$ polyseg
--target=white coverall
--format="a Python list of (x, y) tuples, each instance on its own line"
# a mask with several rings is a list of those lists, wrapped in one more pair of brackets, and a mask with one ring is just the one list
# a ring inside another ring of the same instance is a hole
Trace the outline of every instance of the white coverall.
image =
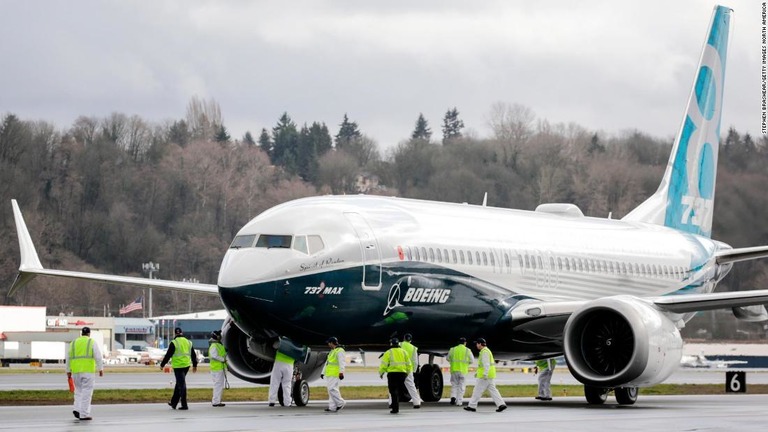
[[(451, 392), (451, 398), (456, 398), (456, 405), (460, 406), (462, 405), (466, 387), (466, 383), (465, 374), (460, 371), (453, 371), (450, 376)], [(462, 344), (461, 346), (453, 347), (449, 352), (447, 358), (448, 362), (451, 363), (457, 358), (466, 361), (467, 365), (468, 366), (474, 363), (474, 356), (471, 350)]]
[[(407, 374), (404, 384), (414, 406), (420, 406), (422, 401), (415, 385), (414, 372), (418, 367), (418, 348), (414, 346), (413, 354), (410, 360), (413, 367), (413, 370)], [(389, 402), (391, 405), (391, 395), (389, 398)]]
[[(94, 389), (96, 373), (76, 373), (72, 375), (75, 387), (73, 410), (78, 412), (80, 418), (84, 418), (91, 417), (91, 402)], [(93, 346), (93, 355), (96, 362), (96, 372), (103, 372), (103, 358), (101, 353), (99, 344), (94, 341)], [(69, 361), (69, 355), (66, 355), (66, 372), (71, 372)], [(70, 349), (66, 350), (69, 353)]]
[(479, 401), (486, 389), (488, 390), (496, 406), (499, 407), (506, 404), (505, 403), (495, 385), (495, 379), (486, 377), (491, 366), (490, 357), (487, 350), (480, 352), (478, 363), (478, 368), (482, 367), (485, 372), (485, 377), (478, 377), (470, 400), (468, 404), (469, 408), (476, 408)]
[[(340, 383), (339, 377), (329, 377), (324, 373), (327, 366), (327, 361), (322, 373), (325, 377), (329, 399), (329, 404), (328, 409), (334, 411), (344, 406), (346, 402), (342, 397), (339, 389)], [(339, 369), (339, 373), (343, 374), (345, 370), (345, 350), (338, 350), (337, 355)]]
[(286, 407), (290, 406), (292, 401), (292, 396), (291, 385), (294, 369), (294, 365), (279, 361), (275, 361), (273, 367), (270, 379), (269, 395), (268, 400), (270, 404), (278, 403), (278, 389), (282, 387), (283, 400)]
[(552, 398), (551, 387), (550, 386), (554, 368), (556, 367), (556, 363), (555, 359), (548, 359), (546, 368), (539, 367), (538, 374), (538, 397), (542, 399), (547, 400)]
[[(222, 403), (222, 396), (225, 385), (226, 377), (226, 365), (225, 369), (220, 371), (215, 371), (211, 370), (211, 375), (213, 383), (213, 389), (212, 404), (217, 405)], [(221, 362), (225, 362), (226, 358), (219, 355), (218, 351), (212, 348), (209, 352), (209, 356), (213, 359)]]

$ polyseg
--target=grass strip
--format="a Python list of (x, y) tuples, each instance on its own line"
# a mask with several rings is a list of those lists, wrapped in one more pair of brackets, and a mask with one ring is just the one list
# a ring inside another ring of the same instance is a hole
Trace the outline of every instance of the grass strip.
[[(160, 403), (166, 403), (172, 394), (172, 389), (95, 389), (93, 399), (93, 404)], [(65, 390), (16, 390), (12, 391), (0, 391), (0, 406), (39, 405), (67, 405), (73, 403), (73, 395)], [(641, 389), (639, 395), (693, 395), (720, 395), (725, 393), (725, 384), (660, 384), (655, 386)], [(224, 391), (224, 402), (266, 401), (268, 390), (265, 386), (252, 388), (233, 388)], [(345, 399), (385, 399), (387, 395), (387, 388), (383, 386), (361, 386), (357, 387), (341, 387), (342, 393)], [(537, 385), (503, 385), (498, 388), (503, 397), (534, 397), (537, 393)], [(575, 385), (552, 385), (552, 391), (555, 398), (565, 396), (583, 396), (583, 387)], [(209, 402), (211, 398), (211, 389), (190, 388), (188, 392), (188, 402)], [(768, 384), (754, 384), (747, 387), (747, 394), (768, 394)], [(313, 388), (310, 395), (311, 400), (327, 400), (327, 392), (321, 388)], [(450, 387), (446, 386), (443, 395), (444, 400), (450, 397)], [(469, 385), (466, 394), (470, 395), (473, 387)]]

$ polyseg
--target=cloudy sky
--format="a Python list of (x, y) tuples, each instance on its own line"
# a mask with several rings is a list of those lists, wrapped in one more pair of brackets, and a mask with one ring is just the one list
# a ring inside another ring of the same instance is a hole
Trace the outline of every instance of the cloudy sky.
[[(517, 103), (530, 107), (538, 117), (557, 123), (573, 122), (611, 135), (634, 128), (665, 139), (677, 133), (714, 3), (702, 0), (617, 2), (608, 0), (570, 1), (397, 1), (375, 2), (345, 1), (46, 1), (0, 0), (0, 114), (14, 113), (27, 120), (45, 119), (65, 129), (80, 115), (104, 116), (116, 111), (154, 121), (183, 118), (190, 97), (213, 98), (220, 104), (226, 126), (234, 137), (272, 127), (286, 110), (297, 123), (325, 121), (335, 135), (344, 112), (385, 149), (408, 137), (420, 112), (424, 114), (437, 137), (445, 110), (456, 106), (468, 129), (481, 138), (491, 134), (486, 122), (494, 102)], [(760, 134), (761, 0), (730, 0), (727, 5), (735, 10), (727, 70), (723, 128), (734, 126), (742, 133)]]

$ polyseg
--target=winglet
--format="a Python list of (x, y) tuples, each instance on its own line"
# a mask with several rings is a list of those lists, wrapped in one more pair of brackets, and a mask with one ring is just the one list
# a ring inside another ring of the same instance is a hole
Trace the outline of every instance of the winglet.
[(19, 243), (21, 262), (19, 268), (19, 272), (8, 294), (10, 297), (17, 290), (25, 285), (34, 278), (35, 274), (25, 272), (28, 270), (39, 270), (43, 268), (20, 210), (17, 202), (14, 198), (12, 205)]

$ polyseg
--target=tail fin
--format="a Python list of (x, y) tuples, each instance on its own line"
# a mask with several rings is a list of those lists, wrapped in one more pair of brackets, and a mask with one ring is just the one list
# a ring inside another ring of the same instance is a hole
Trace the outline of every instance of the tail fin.
[(700, 60), (696, 77), (688, 102), (686, 111), (680, 131), (676, 138), (662, 181), (656, 193), (624, 217), (623, 220), (653, 223), (708, 237), (711, 235), (723, 91), (727, 48), (732, 9), (721, 6), (715, 6)]

